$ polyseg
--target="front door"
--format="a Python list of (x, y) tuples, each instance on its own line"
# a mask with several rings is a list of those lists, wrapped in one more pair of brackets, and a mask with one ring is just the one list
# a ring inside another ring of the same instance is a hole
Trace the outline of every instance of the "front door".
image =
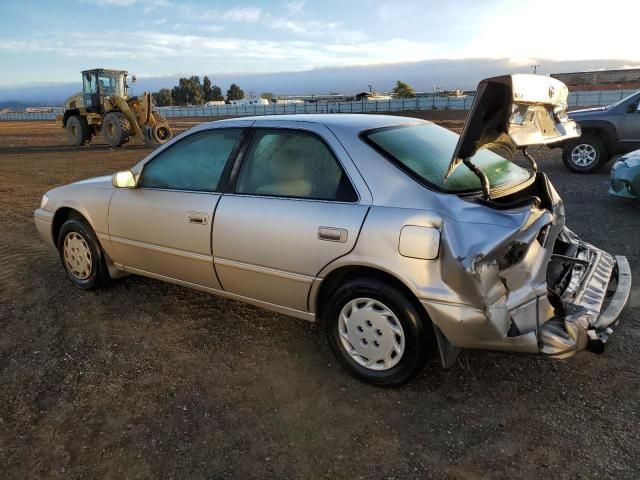
[(354, 246), (368, 208), (359, 198), (355, 188), (334, 150), (320, 134), (311, 131), (273, 128), (257, 128), (243, 158), (233, 192), (224, 194), (218, 206), (213, 232), (213, 246), (216, 271), (225, 290), (249, 298), (299, 311), (307, 311), (309, 290), (319, 271), (334, 259), (348, 253)]
[(637, 99), (627, 106), (626, 112), (622, 113), (621, 116), (619, 134), (619, 138), (625, 150), (629, 150), (640, 146), (640, 99)]
[(241, 136), (242, 128), (227, 128), (202, 131), (189, 135), (152, 158), (143, 168), (137, 189), (116, 189), (109, 206), (109, 235), (118, 260), (127, 271), (217, 289), (221, 288), (215, 274), (211, 246), (211, 234), (215, 210), (221, 196), (219, 186), (221, 176), (225, 166)]
[(83, 75), (83, 101), (85, 108), (89, 111), (98, 111), (100, 108), (100, 97), (97, 90), (97, 75), (93, 72), (84, 72)]

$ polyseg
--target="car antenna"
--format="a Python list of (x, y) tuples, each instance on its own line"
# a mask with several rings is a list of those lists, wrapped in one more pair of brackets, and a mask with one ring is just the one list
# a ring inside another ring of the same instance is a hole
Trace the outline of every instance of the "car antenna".
[(482, 189), (485, 200), (491, 200), (490, 188), (491, 189), (489, 180), (485, 173), (474, 164), (469, 157), (463, 159), (463, 164), (472, 171), (475, 175), (479, 177), (481, 184)]
[(526, 146), (523, 150), (523, 154), (525, 157), (529, 162), (533, 171), (533, 173), (537, 173), (538, 171), (538, 166), (534, 158), (529, 154), (528, 149)]

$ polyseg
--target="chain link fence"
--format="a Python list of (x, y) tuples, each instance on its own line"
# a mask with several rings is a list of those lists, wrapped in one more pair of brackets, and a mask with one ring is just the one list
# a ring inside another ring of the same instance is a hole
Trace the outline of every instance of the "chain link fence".
[[(385, 100), (373, 100), (330, 102), (319, 101), (312, 103), (272, 103), (268, 105), (225, 105), (177, 107), (159, 107), (160, 114), (170, 118), (266, 115), (318, 113), (376, 113), (427, 110), (468, 110), (471, 106), (474, 96), (468, 95), (463, 97), (431, 96)], [(612, 104), (634, 93), (637, 90), (602, 90), (598, 91), (584, 91), (570, 92), (568, 100), (570, 110), (580, 107), (598, 106)], [(55, 120), (56, 115), (60, 115), (64, 112), (62, 108), (57, 107), (39, 111), (10, 111), (0, 112), (0, 120)]]

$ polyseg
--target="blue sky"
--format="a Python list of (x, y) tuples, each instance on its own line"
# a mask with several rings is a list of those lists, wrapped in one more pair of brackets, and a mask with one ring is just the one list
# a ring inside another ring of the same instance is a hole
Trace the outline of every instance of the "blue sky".
[(127, 69), (141, 77), (295, 71), (325, 67), (367, 65), (439, 59), (506, 58), (515, 66), (529, 65), (540, 58), (556, 60), (625, 59), (628, 66), (640, 65), (637, 22), (640, 12), (640, 2), (633, 0), (475, 0), (447, 1), (415, 0), (307, 0), (260, 1), (100, 0), (15, 1), (1, 0), (0, 5), (0, 86), (77, 81), (81, 69), (101, 66)]

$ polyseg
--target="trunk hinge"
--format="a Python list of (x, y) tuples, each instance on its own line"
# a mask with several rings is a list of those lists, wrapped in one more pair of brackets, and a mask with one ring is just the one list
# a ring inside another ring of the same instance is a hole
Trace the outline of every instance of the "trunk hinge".
[(490, 188), (490, 183), (488, 178), (483, 171), (471, 162), (470, 158), (463, 159), (463, 163), (480, 179), (483, 195), (486, 200), (491, 200)]
[(523, 154), (530, 164), (534, 174), (538, 172), (538, 166), (534, 158), (529, 154), (528, 149), (526, 146), (523, 150)]

